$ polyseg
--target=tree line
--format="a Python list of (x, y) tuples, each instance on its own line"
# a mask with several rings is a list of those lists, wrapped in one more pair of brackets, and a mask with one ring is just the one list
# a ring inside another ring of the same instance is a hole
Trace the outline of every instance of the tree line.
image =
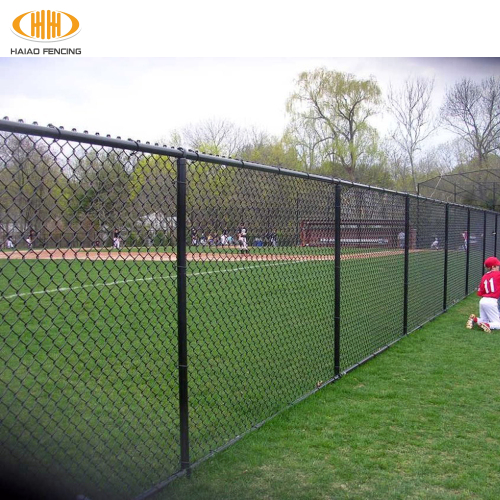
[[(385, 97), (375, 79), (360, 79), (353, 75), (323, 68), (300, 73), (295, 89), (286, 102), (288, 125), (280, 138), (255, 129), (245, 130), (225, 120), (209, 120), (172, 133), (169, 139), (172, 144), (183, 144), (200, 151), (290, 168), (402, 191), (416, 193), (419, 182), (439, 174), (500, 167), (500, 77), (490, 77), (477, 82), (465, 77), (447, 90), (443, 101), (438, 108), (433, 101), (435, 82), (432, 78), (410, 77), (399, 88), (391, 85)], [(374, 118), (384, 114), (392, 118), (393, 127), (382, 137), (373, 122)], [(432, 140), (440, 130), (447, 130), (454, 139), (436, 146)]]
[[(308, 172), (401, 191), (416, 192), (420, 181), (445, 173), (492, 169), (500, 167), (500, 77), (491, 77), (478, 82), (465, 78), (448, 89), (436, 117), (433, 111), (434, 80), (409, 77), (400, 88), (391, 87), (385, 97), (375, 79), (360, 79), (350, 74), (319, 68), (298, 76), (295, 89), (286, 102), (288, 124), (280, 138), (258, 129), (244, 129), (224, 120), (213, 119), (173, 132), (166, 142), (207, 153)], [(21, 236), (34, 228), (40, 241), (56, 246), (107, 244), (114, 228), (120, 228), (129, 245), (150, 243), (156, 246), (171, 244), (175, 220), (175, 161), (169, 158), (92, 146), (68, 144), (32, 137), (2, 134), (0, 144), (0, 231), (3, 237), (14, 232)], [(273, 231), (280, 225), (282, 238), (292, 243), (298, 239), (298, 226), (304, 217), (331, 217), (330, 193), (317, 194), (301, 182), (194, 162), (189, 166), (188, 217), (190, 225), (215, 232), (236, 227), (244, 217), (252, 217), (260, 235)], [(345, 198), (345, 209), (357, 216), (385, 217), (373, 210), (387, 210), (387, 203), (372, 200), (374, 193), (359, 191)], [(374, 118), (384, 112), (391, 114), (395, 126), (382, 138), (373, 122)], [(452, 132), (456, 139), (433, 147), (429, 141), (440, 128)]]

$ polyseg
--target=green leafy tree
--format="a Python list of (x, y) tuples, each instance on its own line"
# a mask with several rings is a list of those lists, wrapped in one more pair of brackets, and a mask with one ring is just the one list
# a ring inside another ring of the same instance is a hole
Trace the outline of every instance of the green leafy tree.
[(381, 100), (381, 90), (373, 79), (363, 80), (356, 79), (354, 75), (320, 68), (310, 72), (304, 72), (299, 75), (297, 89), (287, 101), (287, 111), (291, 115), (293, 127), (290, 131), (300, 129), (321, 145), (322, 154), (330, 158), (331, 164), (341, 166), (348, 180), (359, 181), (357, 169), (359, 164), (370, 164), (372, 156), (377, 149), (378, 133), (369, 123), (369, 119), (377, 113)]
[(281, 138), (273, 137), (264, 132), (260, 132), (253, 130), (251, 134), (250, 139), (238, 152), (238, 156), (247, 161), (268, 165), (281, 167), (293, 170), (306, 170), (306, 169), (298, 156), (296, 148), (288, 141), (286, 137)]
[(13, 135), (2, 134), (0, 141), (0, 155), (2, 160), (0, 170), (0, 186), (1, 222), (4, 232), (14, 231), (18, 237), (31, 230), (35, 231), (38, 241), (44, 243), (49, 237), (50, 233), (57, 224), (65, 207), (67, 201), (63, 193), (67, 185), (67, 181), (57, 160), (57, 152), (51, 150), (51, 146), (43, 139)]
[(114, 227), (124, 228), (128, 226), (131, 219), (129, 188), (130, 174), (127, 170), (127, 163), (121, 155), (111, 150), (96, 150), (91, 148), (83, 157), (79, 157), (77, 163), (73, 167), (72, 185), (74, 192), (67, 211), (68, 229), (75, 232), (84, 231), (90, 239), (98, 238), (104, 240), (110, 236)]
[(333, 157), (333, 153), (329, 153), (328, 145), (329, 143), (329, 136), (324, 122), (310, 119), (309, 120), (298, 114), (293, 114), (285, 131), (284, 140), (294, 148), (300, 163), (301, 170), (311, 173), (319, 168)]
[(146, 244), (150, 241), (164, 241), (166, 237), (159, 238), (158, 233), (170, 235), (175, 229), (176, 221), (176, 178), (177, 172), (176, 159), (157, 155), (147, 155), (139, 160), (130, 176), (128, 188), (130, 205), (130, 225), (135, 227), (137, 234), (137, 244), (141, 245)]

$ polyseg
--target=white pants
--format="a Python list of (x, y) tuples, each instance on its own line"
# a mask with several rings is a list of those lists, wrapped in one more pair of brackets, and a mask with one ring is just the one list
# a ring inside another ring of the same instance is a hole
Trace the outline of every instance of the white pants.
[(498, 306), (498, 299), (489, 297), (484, 297), (480, 299), (479, 306), (480, 317), (476, 319), (478, 319), (478, 323), (488, 323), (491, 329), (500, 329), (500, 316)]
[(245, 237), (241, 237), (239, 238), (240, 248), (246, 250), (248, 248), (247, 245), (247, 238)]

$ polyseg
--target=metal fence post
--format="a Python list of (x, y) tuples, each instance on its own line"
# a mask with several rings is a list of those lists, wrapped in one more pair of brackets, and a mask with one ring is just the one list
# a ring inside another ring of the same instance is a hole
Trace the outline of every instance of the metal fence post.
[(299, 197), (299, 193), (297, 190), (296, 207), (296, 212), (295, 210), (296, 218), (296, 236), (295, 241), (296, 239), (296, 245), (300, 245), (300, 210)]
[(178, 359), (179, 393), (180, 431), (180, 455), (181, 469), (189, 469), (190, 465), (189, 452), (189, 424), (188, 401), (188, 380), (187, 357), (187, 285), (186, 230), (186, 166), (187, 162), (186, 158), (178, 158), (177, 163), (177, 289), (178, 311)]
[(470, 249), (470, 220), (471, 216), (470, 212), (470, 208), (468, 208), (467, 211), (467, 236), (465, 241), (466, 247), (466, 268), (465, 291), (465, 295), (468, 295), (469, 291), (469, 271)]
[(444, 275), (443, 298), (443, 311), (447, 310), (447, 303), (448, 281), (448, 261), (449, 239), (449, 204), (446, 204), (445, 209), (445, 237), (444, 270)]
[(494, 238), (494, 254), (496, 257), (497, 251), (497, 236), (498, 218), (498, 214), (495, 214), (495, 219)]
[(407, 335), (408, 331), (408, 306), (409, 284), (409, 260), (410, 232), (410, 199), (409, 194), (406, 194), (405, 199), (405, 239), (404, 246), (405, 244), (404, 255), (404, 283), (403, 306), (403, 335)]
[(334, 323), (334, 375), (337, 377), (340, 373), (340, 318), (341, 296), (341, 241), (341, 186), (338, 182), (335, 186), (335, 269), (335, 300), (334, 312), (335, 316)]
[(483, 269), (483, 264), (486, 258), (486, 240), (487, 220), (487, 214), (485, 210), (483, 213), (483, 220), (484, 218), (483, 227), (483, 236), (482, 240), (483, 248), (483, 256), (481, 264), (481, 272)]

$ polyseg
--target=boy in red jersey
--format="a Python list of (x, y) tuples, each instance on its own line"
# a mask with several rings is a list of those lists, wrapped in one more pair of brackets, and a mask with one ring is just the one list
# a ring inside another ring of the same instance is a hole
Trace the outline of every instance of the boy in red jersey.
[(500, 316), (498, 306), (498, 300), (500, 297), (500, 261), (495, 257), (490, 257), (485, 260), (484, 265), (488, 270), (481, 279), (477, 294), (481, 297), (479, 304), (479, 318), (471, 313), (465, 327), (471, 330), (476, 323), (485, 333), (490, 333), (492, 329), (500, 329)]

